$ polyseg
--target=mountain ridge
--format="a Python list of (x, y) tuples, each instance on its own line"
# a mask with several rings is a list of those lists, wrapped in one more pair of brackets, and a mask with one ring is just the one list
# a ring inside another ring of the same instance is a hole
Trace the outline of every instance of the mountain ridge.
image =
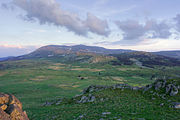
[(127, 49), (109, 49), (102, 47), (94, 46), (90, 46), (79, 44), (81, 45), (66, 46), (68, 45), (51, 45), (43, 46), (28, 54), (23, 55), (15, 57), (12, 57), (0, 58), (0, 61), (15, 60), (27, 59), (38, 58), (44, 58), (57, 57), (61, 57), (67, 55), (76, 55), (80, 53), (86, 54), (87, 55), (91, 54), (102, 55), (119, 54), (128, 53), (138, 53), (147, 55), (149, 54), (153, 55), (157, 55), (174, 58), (179, 59), (180, 59), (180, 50), (172, 51), (167, 51), (151, 52), (139, 51)]

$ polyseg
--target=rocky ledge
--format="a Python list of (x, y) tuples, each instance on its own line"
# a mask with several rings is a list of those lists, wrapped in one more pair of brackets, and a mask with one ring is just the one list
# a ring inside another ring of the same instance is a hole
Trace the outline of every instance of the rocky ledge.
[(8, 94), (0, 93), (0, 120), (29, 120), (27, 115), (25, 111), (22, 110), (22, 103), (14, 96), (10, 94)]
[[(157, 96), (162, 98), (163, 99), (167, 99), (169, 95), (170, 96), (176, 96), (179, 92), (180, 89), (179, 82), (178, 83), (172, 80), (161, 79), (157, 79), (155, 82), (149, 85), (141, 87), (136, 87), (130, 86), (126, 84), (118, 84), (111, 86), (110, 86), (92, 85), (87, 88), (83, 90), (82, 94), (76, 96), (73, 98), (76, 98), (80, 96), (80, 98), (77, 102), (77, 103), (81, 103), (94, 102), (96, 99), (96, 97), (91, 94), (94, 92), (95, 92), (107, 89), (121, 89), (121, 90), (125, 89), (138, 90), (142, 91), (142, 93), (147, 94), (152, 94), (152, 99), (156, 99), (153, 97)], [(172, 103), (172, 107), (179, 109), (180, 107), (180, 102), (178, 101)], [(102, 99), (101, 101), (103, 101)]]

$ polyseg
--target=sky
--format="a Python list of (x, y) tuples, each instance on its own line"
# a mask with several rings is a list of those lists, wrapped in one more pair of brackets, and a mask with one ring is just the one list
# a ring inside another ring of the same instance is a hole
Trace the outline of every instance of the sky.
[(44, 45), (73, 45), (82, 44), (94, 46), (99, 46), (114, 49), (130, 49), (144, 51), (153, 51), (176, 50), (180, 50), (180, 0), (0, 0), (0, 57), (15, 56), (26, 54)]

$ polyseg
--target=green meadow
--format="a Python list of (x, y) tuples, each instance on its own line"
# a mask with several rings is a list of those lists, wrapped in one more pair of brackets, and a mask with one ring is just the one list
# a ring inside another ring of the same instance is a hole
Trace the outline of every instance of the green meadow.
[[(58, 106), (41, 106), (47, 101), (52, 101), (56, 100), (60, 98), (65, 98), (69, 100), (74, 96), (81, 93), (83, 89), (91, 85), (108, 85), (108, 86), (116, 84), (128, 84), (132, 86), (144, 86), (153, 82), (158, 77), (163, 77), (164, 75), (173, 77), (180, 73), (180, 67), (166, 67), (162, 69), (161, 67), (149, 68), (141, 68), (135, 65), (129, 65), (114, 66), (110, 64), (100, 63), (88, 64), (90, 63), (67, 63), (55, 62), (50, 60), (42, 59), (36, 59), (34, 60), (25, 60), (13, 61), (1, 62), (0, 79), (0, 91), (6, 93), (10, 93), (16, 96), (23, 104), (23, 108), (27, 113), (30, 120), (44, 120), (57, 119), (70, 120), (75, 119), (82, 114), (86, 114), (86, 119), (98, 119), (102, 118), (106, 119), (105, 117), (100, 115), (104, 110), (109, 111), (114, 114), (109, 115), (109, 119), (115, 119), (119, 117), (126, 120), (131, 118), (134, 119), (138, 116), (139, 118), (144, 117), (152, 116), (152, 119), (155, 119), (153, 115), (157, 115), (157, 119), (165, 119), (164, 113), (168, 112), (167, 116), (168, 120), (170, 120), (171, 115), (177, 115), (177, 112), (173, 113), (173, 111), (168, 109), (164, 110), (164, 108), (158, 107), (153, 103), (149, 100), (147, 96), (141, 96), (142, 93), (136, 93), (128, 91), (123, 92), (121, 91), (113, 92), (115, 91), (109, 91), (94, 93), (98, 96), (105, 96), (109, 98), (109, 101), (101, 102), (96, 102), (92, 104), (74, 104), (72, 100), (70, 103)], [(137, 106), (141, 103), (146, 104), (143, 109), (140, 108), (144, 105)], [(143, 114), (138, 114), (142, 111)], [(112, 117), (115, 116), (116, 118)]]

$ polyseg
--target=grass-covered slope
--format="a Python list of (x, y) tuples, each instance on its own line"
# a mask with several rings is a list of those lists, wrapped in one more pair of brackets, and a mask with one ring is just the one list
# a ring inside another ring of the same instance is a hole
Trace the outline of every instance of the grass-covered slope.
[[(147, 97), (141, 96), (142, 92), (135, 91), (136, 95), (128, 90), (124, 92), (119, 89), (115, 90), (108, 89), (103, 92), (103, 91), (96, 92), (91, 94), (97, 98), (104, 95), (104, 100), (107, 96), (108, 99), (101, 102), (98, 102), (102, 97), (98, 100), (92, 104), (86, 103), (82, 104), (78, 104), (74, 101), (70, 99), (74, 96), (81, 93), (83, 89), (91, 85), (106, 85), (110, 86), (116, 84), (128, 84), (132, 86), (144, 86), (153, 83), (156, 78), (160, 77), (165, 75), (171, 77), (178, 77), (180, 71), (180, 67), (171, 67), (163, 66), (159, 67), (152, 69), (146, 68), (142, 68), (134, 64), (132, 65), (115, 65), (107, 64), (107, 62), (92, 62), (88, 63), (86, 62), (60, 63), (58, 59), (48, 59), (45, 58), (41, 59), (29, 59), (14, 61), (10, 61), (0, 62), (0, 91), (5, 93), (9, 93), (13, 94), (22, 102), (24, 110), (27, 112), (28, 116), (31, 120), (43, 120), (56, 118), (65, 120), (72, 119), (79, 117), (84, 112), (79, 112), (86, 110), (88, 115), (87, 120), (94, 116), (98, 116), (104, 112), (107, 104), (107, 108), (112, 108), (119, 113), (121, 104), (128, 104), (132, 106), (136, 104), (132, 102), (127, 102), (133, 98), (134, 99), (140, 97), (146, 100)], [(67, 98), (68, 104), (47, 106), (41, 106), (47, 101), (54, 101), (64, 97)], [(110, 116), (118, 117), (113, 111), (109, 111), (111, 112)], [(127, 107), (124, 106), (124, 113), (126, 112), (129, 113), (130, 109), (125, 109)], [(121, 97), (121, 91), (123, 96), (122, 103), (118, 102), (122, 100), (117, 97)], [(102, 57), (95, 59), (95, 61), (101, 61)], [(151, 100), (148, 98), (146, 103), (150, 104)], [(113, 105), (109, 103), (118, 103)], [(96, 110), (95, 109), (96, 107), (100, 107)], [(108, 107), (108, 106), (112, 105), (112, 107)], [(155, 110), (155, 107), (151, 108)], [(98, 109), (102, 107), (102, 110)], [(111, 109), (107, 109), (107, 113), (108, 111)], [(162, 71), (161, 67), (164, 69)], [(125, 96), (126, 92), (128, 94)], [(123, 101), (126, 99), (128, 101)], [(120, 100), (118, 101), (116, 99)]]
[(180, 120), (180, 109), (174, 108), (175, 103), (180, 102), (180, 92), (172, 96), (165, 90), (168, 85), (175, 85), (178, 89), (180, 79), (172, 80), (167, 80), (164, 86), (159, 86), (158, 90), (154, 88), (158, 87), (158, 82), (164, 82), (164, 80), (160, 80), (153, 83), (151, 88), (147, 87), (132, 90), (132, 88), (114, 88), (112, 87), (97, 91), (98, 87), (94, 87), (94, 92), (88, 92), (84, 94), (71, 99), (64, 99), (60, 105), (57, 105), (57, 101), (50, 107), (45, 106), (44, 108), (52, 109), (52, 106), (57, 110), (54, 114), (53, 118), (49, 117), (45, 112), (44, 118), (60, 120), (72, 120), (70, 119), (79, 120)]

